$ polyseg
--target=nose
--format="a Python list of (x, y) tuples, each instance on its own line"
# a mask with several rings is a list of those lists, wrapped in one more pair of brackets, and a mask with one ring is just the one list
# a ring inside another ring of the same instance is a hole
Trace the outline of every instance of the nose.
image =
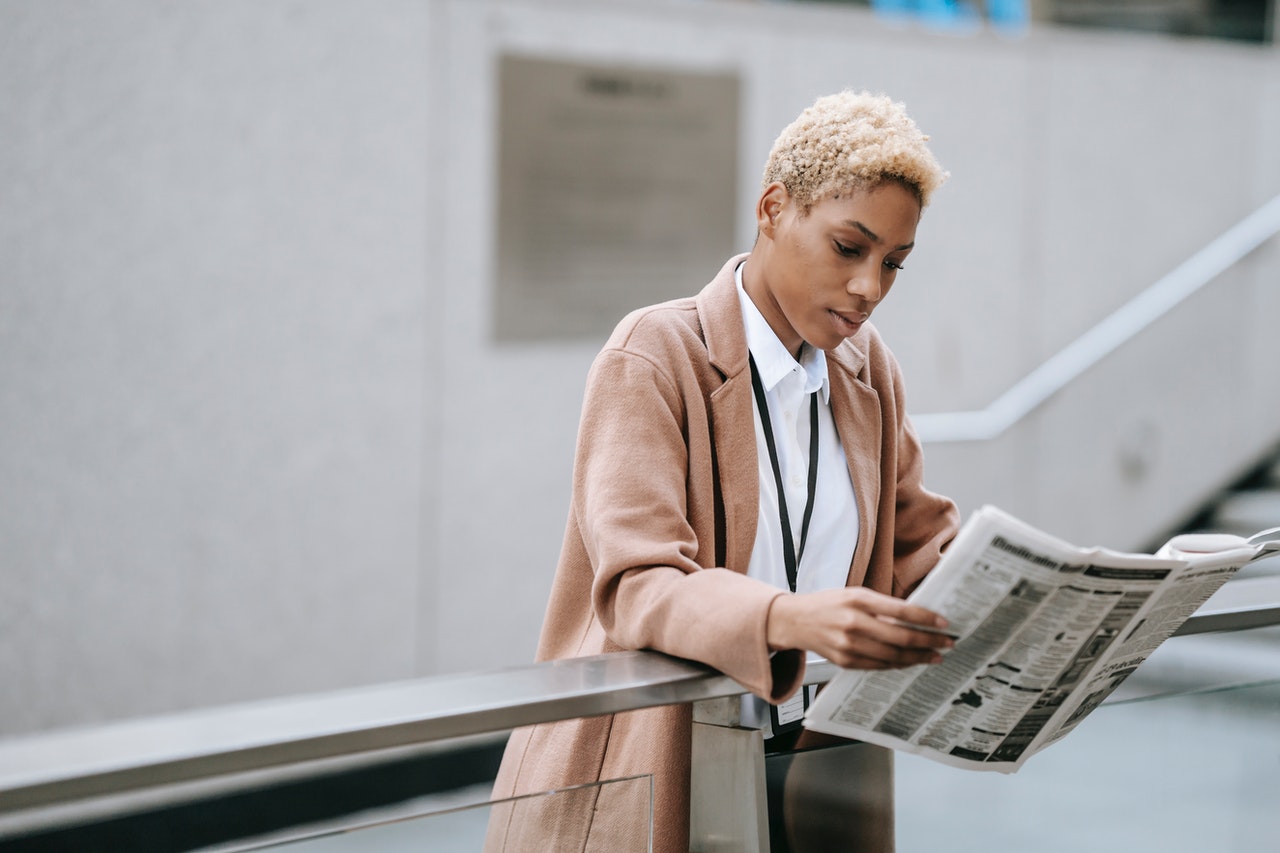
[(857, 296), (869, 304), (873, 305), (879, 302), (883, 294), (883, 290), (879, 275), (873, 271), (862, 269), (852, 274), (846, 285), (847, 292), (851, 295)]

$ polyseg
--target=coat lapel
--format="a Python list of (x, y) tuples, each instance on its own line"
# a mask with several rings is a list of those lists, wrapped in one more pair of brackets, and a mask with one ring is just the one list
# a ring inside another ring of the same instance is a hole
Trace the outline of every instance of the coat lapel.
[[(737, 265), (747, 257), (744, 253), (730, 260), (696, 298), (710, 363), (721, 373), (724, 382), (709, 395), (718, 479), (724, 510), (724, 567), (745, 573), (754, 546), (759, 509), (759, 477), (748, 353), (734, 275)], [(866, 358), (853, 339), (827, 354), (833, 416), (844, 450), (857, 501), (860, 531), (848, 578), (849, 585), (861, 585), (869, 567), (881, 488), (879, 461), (882, 421), (879, 397), (860, 377)]]
[(881, 491), (879, 456), (881, 441), (882, 420), (879, 398), (872, 388), (858, 377), (865, 362), (865, 354), (850, 341), (835, 350), (827, 353), (829, 378), (831, 385), (831, 409), (847, 462), (854, 489), (859, 517), (859, 536), (847, 583), (851, 585), (861, 585), (867, 573), (876, 532), (877, 509)]
[(740, 255), (730, 260), (697, 297), (698, 311), (710, 362), (723, 377), (722, 384), (710, 392), (710, 405), (718, 482), (724, 514), (724, 567), (745, 574), (753, 550), (758, 516), (759, 486), (751, 382), (748, 367), (748, 353), (735, 280), (735, 268), (747, 255)]

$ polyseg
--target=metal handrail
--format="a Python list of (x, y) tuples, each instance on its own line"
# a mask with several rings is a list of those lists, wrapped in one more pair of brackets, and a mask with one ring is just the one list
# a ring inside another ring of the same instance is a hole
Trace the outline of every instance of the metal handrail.
[[(133, 794), (150, 795), (149, 805), (191, 798), (188, 782), (218, 780), (222, 792), (262, 784), (262, 771), (357, 755), (371, 755), (461, 737), (504, 732), (518, 726), (743, 694), (743, 688), (728, 677), (701, 665), (653, 652), (624, 652), (478, 673), (446, 676), (122, 722), (97, 727), (0, 740), (0, 837), (63, 819), (68, 809), (90, 811), (94, 801)], [(1280, 624), (1280, 576), (1231, 582), (1235, 594), (1211, 602), (1185, 623), (1179, 634), (1234, 630)], [(828, 682), (837, 671), (833, 664), (821, 662), (808, 666), (806, 683)]]
[(1280, 196), (1276, 196), (1044, 362), (981, 410), (921, 414), (911, 416), (921, 441), (928, 443), (982, 441), (996, 438), (1094, 365), (1280, 232)]

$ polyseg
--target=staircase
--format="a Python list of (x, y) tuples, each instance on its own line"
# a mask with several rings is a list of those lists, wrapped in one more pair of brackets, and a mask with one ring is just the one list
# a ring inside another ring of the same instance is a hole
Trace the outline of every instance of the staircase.
[[(1237, 632), (1172, 639), (1155, 651), (1121, 687), (1114, 698), (1133, 699), (1173, 692), (1218, 689), (1280, 678), (1280, 626)], [(1280, 525), (1280, 454), (1279, 450), (1207, 507), (1183, 532), (1220, 532), (1246, 536)], [(1270, 595), (1270, 584), (1280, 590), (1280, 556), (1273, 556), (1243, 567), (1215, 598), (1231, 594), (1226, 588), (1238, 583), (1264, 585)]]
[[(1209, 507), (1193, 524), (1194, 530), (1231, 533), (1247, 537), (1266, 529), (1280, 526), (1280, 450), (1240, 481)], [(1259, 561), (1241, 570), (1235, 577), (1241, 578), (1280, 574), (1280, 555)]]

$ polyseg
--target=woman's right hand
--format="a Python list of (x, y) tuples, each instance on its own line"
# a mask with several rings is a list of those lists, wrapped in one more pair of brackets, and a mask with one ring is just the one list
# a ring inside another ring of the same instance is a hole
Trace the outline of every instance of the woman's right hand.
[(940, 650), (952, 648), (955, 642), (947, 635), (908, 627), (916, 625), (941, 631), (947, 627), (946, 620), (932, 611), (866, 588), (852, 587), (797, 594), (783, 594), (773, 600), (767, 620), (767, 639), (771, 650), (798, 649), (815, 652), (844, 669), (887, 669), (941, 662)]

